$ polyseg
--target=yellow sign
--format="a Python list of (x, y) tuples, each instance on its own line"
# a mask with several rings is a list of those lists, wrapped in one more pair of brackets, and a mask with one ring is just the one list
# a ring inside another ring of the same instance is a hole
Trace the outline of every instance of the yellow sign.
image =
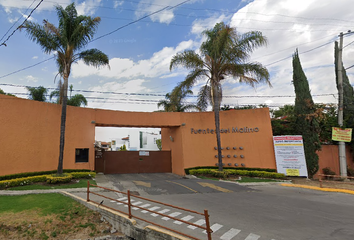
[(289, 176), (300, 176), (300, 174), (299, 169), (286, 169), (286, 175)]
[(332, 140), (336, 141), (347, 142), (351, 142), (352, 134), (352, 128), (347, 128), (343, 129), (335, 127), (332, 127)]

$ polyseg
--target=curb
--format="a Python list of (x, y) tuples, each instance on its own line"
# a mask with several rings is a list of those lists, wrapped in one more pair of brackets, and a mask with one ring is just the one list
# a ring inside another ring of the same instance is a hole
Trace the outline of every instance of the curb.
[(314, 190), (328, 192), (332, 192), (345, 193), (354, 195), (354, 191), (352, 190), (341, 189), (331, 188), (323, 188), (312, 186), (296, 184), (290, 184), (284, 183), (279, 185), (283, 186), (288, 187), (302, 188)]

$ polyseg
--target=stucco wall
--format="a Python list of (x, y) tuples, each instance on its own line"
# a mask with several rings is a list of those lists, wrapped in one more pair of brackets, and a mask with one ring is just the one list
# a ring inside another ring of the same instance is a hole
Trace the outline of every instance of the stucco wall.
[[(184, 168), (215, 165), (217, 152), (214, 148), (216, 144), (215, 133), (211, 133), (211, 129), (215, 129), (213, 112), (193, 113), (172, 113), (156, 112), (150, 113), (117, 111), (72, 107), (68, 106), (65, 144), (64, 163), (64, 169), (94, 169), (94, 147), (95, 126), (140, 127), (162, 127), (162, 144), (163, 150), (171, 150), (173, 173), (184, 175)], [(57, 168), (59, 151), (59, 138), (61, 106), (56, 104), (46, 103), (0, 95), (0, 153), (0, 175), (22, 172), (53, 170)], [(226, 132), (221, 134), (221, 142), (223, 147), (224, 163), (234, 165), (244, 163), (246, 167), (275, 168), (274, 152), (272, 142), (272, 133), (268, 109), (254, 109), (250, 110), (226, 111), (220, 113), (221, 127)], [(75, 163), (75, 148), (89, 148), (89, 163)], [(253, 129), (253, 132), (249, 132), (243, 128)], [(238, 150), (232, 150), (235, 146)], [(242, 153), (244, 158), (239, 157)], [(231, 150), (226, 150), (227, 146)], [(237, 158), (232, 157), (237, 154)], [(244, 130), (241, 134), (240, 129)]]

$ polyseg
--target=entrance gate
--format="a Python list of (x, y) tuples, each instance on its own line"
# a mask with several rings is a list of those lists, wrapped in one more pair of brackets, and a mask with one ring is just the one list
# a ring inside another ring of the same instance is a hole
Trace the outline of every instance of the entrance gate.
[(138, 154), (143, 152), (141, 151), (102, 151), (100, 155), (96, 150), (95, 165), (95, 170), (98, 172), (102, 172), (105, 174), (144, 173), (159, 173), (172, 172), (171, 151), (144, 151), (145, 154)]

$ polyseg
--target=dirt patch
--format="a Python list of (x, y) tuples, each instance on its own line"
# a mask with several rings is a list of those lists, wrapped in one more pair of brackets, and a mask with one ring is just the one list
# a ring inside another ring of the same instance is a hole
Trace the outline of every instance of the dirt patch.
[[(333, 180), (327, 179), (329, 180), (323, 180), (322, 182), (322, 186), (325, 188), (334, 188), (341, 189), (354, 190), (354, 181), (345, 181)], [(320, 187), (320, 183), (319, 180), (313, 179), (315, 180), (312, 180), (304, 178), (294, 178), (296, 177), (290, 178), (291, 177), (287, 178), (293, 182), (291, 183), (297, 184), (311, 186)]]
[(124, 236), (123, 234), (117, 233), (111, 234), (111, 228), (110, 224), (103, 220), (101, 220), (101, 215), (82, 206), (79, 206), (76, 210), (60, 214), (55, 214), (43, 216), (38, 211), (24, 211), (17, 213), (8, 212), (0, 214), (0, 239), (41, 239), (45, 240), (50, 239), (86, 239), (103, 236), (111, 235), (120, 236)]

